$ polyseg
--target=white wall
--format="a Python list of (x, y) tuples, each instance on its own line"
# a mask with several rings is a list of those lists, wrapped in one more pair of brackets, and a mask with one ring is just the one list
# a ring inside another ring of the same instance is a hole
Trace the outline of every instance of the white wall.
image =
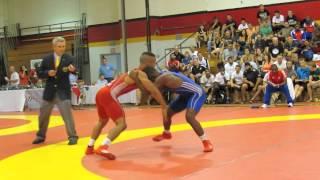
[(8, 24), (8, 6), (7, 8), (8, 3), (7, 5), (8, 0), (0, 0), (0, 27), (2, 27)]
[(120, 0), (84, 0), (84, 3), (86, 7), (87, 19), (87, 23), (88, 25), (99, 24), (114, 22), (118, 21), (120, 16), (121, 11), (120, 10)]

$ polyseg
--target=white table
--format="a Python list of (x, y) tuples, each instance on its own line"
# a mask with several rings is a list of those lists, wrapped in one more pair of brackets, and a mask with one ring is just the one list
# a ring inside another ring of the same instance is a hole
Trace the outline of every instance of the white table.
[(7, 91), (0, 91), (0, 112), (22, 112), (24, 108), (25, 102), (25, 96), (26, 90), (11, 90)]

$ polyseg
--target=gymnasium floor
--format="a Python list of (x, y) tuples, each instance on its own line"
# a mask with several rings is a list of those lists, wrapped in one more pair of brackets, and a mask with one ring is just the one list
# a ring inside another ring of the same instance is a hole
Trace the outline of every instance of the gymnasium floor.
[[(116, 161), (110, 161), (96, 155), (84, 156), (84, 151), (88, 141), (91, 130), (97, 119), (95, 108), (74, 111), (78, 134), (80, 135), (79, 144), (75, 146), (67, 146), (66, 133), (61, 119), (56, 112), (52, 118), (46, 143), (42, 145), (31, 145), (37, 126), (37, 112), (13, 113), (0, 114), (0, 180), (23, 179), (73, 179), (127, 179), (202, 179), (235, 180), (309, 180), (320, 179), (319, 165), (320, 159), (320, 110), (317, 104), (307, 104), (289, 108), (283, 106), (267, 109), (252, 109), (246, 106), (238, 107), (204, 107), (198, 116), (206, 130), (207, 135), (214, 143), (214, 153), (203, 153), (201, 143), (184, 119), (184, 114), (180, 114), (174, 118), (173, 135), (173, 140), (162, 142), (153, 142), (150, 137), (162, 132), (160, 112), (158, 108), (147, 107), (143, 108), (130, 107), (125, 109), (128, 123), (128, 130), (120, 136), (116, 142), (109, 149), (118, 156)], [(106, 130), (114, 125), (110, 123)], [(105, 135), (99, 137), (100, 142)]]

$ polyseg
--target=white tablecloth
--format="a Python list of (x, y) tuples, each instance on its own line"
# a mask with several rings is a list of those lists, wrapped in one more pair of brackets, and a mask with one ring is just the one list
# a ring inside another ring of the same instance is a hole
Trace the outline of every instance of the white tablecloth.
[(26, 90), (11, 90), (7, 91), (0, 91), (0, 112), (15, 112), (19, 111), (22, 112), (24, 108), (25, 102), (25, 96)]

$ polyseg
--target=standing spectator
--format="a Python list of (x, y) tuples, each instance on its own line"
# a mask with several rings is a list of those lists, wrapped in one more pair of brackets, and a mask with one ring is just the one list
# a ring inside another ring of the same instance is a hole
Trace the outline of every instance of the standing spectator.
[(296, 24), (297, 25), (298, 24), (298, 20), (296, 16), (295, 16), (291, 10), (289, 10), (288, 13), (287, 19), (286, 19), (289, 25), (290, 26), (294, 28)]
[(309, 98), (309, 100), (307, 101), (312, 102), (313, 100), (313, 89), (319, 88), (320, 86), (320, 69), (315, 65), (317, 64), (312, 64), (310, 71), (309, 82), (307, 86)]
[(111, 64), (109, 64), (107, 58), (105, 57), (103, 57), (102, 61), (102, 65), (101, 63), (99, 70), (99, 73), (104, 75), (105, 79), (109, 82), (111, 82), (114, 78), (115, 73), (116, 71), (115, 67)]
[(179, 72), (180, 70), (180, 63), (178, 59), (177, 61), (175, 54), (171, 54), (170, 57), (170, 59), (167, 64), (168, 70), (174, 72)]
[(284, 17), (282, 14), (281, 15), (279, 10), (277, 10), (276, 9), (275, 14), (272, 19), (272, 23), (273, 31), (277, 33), (279, 31), (284, 27), (285, 18)]
[(20, 68), (19, 75), (20, 80), (20, 84), (21, 86), (25, 86), (29, 85), (29, 78), (27, 69), (23, 64)]
[(272, 39), (272, 43), (270, 47), (269, 46), (269, 51), (272, 58), (272, 62), (274, 60), (276, 60), (277, 56), (278, 56), (284, 52), (284, 50), (283, 46), (279, 41), (277, 37), (273, 37)]
[(236, 70), (231, 76), (231, 88), (233, 88), (235, 93), (236, 99), (235, 103), (239, 103), (239, 91), (241, 91), (241, 89), (243, 82), (244, 77), (243, 75), (243, 71), (242, 73), (240, 65), (238, 65), (236, 66)]
[[(174, 51), (172, 54), (174, 54), (176, 59), (181, 63), (182, 61), (185, 57), (180, 51), (179, 48), (179, 46), (175, 46)], [(196, 51), (191, 51), (194, 52), (195, 54), (199, 53)], [(191, 50), (193, 50), (192, 48)]]
[(270, 14), (268, 10), (267, 11), (262, 3), (259, 7), (259, 11), (257, 13), (258, 22), (260, 23), (264, 21), (269, 21), (270, 19)]
[(251, 91), (256, 92), (259, 84), (260, 84), (259, 73), (258, 71), (252, 68), (250, 63), (245, 63), (245, 69), (246, 69), (243, 74), (244, 78), (243, 79), (243, 83), (241, 89), (241, 94), (243, 102), (246, 102), (246, 93)]
[(265, 81), (267, 82), (266, 91), (265, 93), (262, 107), (265, 108), (266, 108), (270, 105), (270, 101), (272, 94), (273, 93), (279, 91), (285, 94), (285, 95), (287, 99), (288, 107), (292, 107), (293, 105), (293, 101), (290, 95), (288, 87), (286, 83), (286, 76), (284, 72), (279, 70), (275, 64), (274, 63), (271, 67), (271, 71), (265, 75)]
[(77, 144), (78, 137), (75, 129), (74, 122), (71, 110), (71, 87), (69, 79), (69, 72), (75, 72), (76, 70), (73, 64), (73, 59), (69, 54), (65, 54), (66, 46), (66, 40), (62, 37), (57, 37), (53, 39), (53, 53), (43, 58), (39, 72), (39, 77), (45, 79), (46, 79), (46, 85), (44, 91), (43, 98), (43, 102), (41, 105), (39, 119), (39, 128), (36, 139), (33, 142), (33, 144), (37, 144), (45, 142), (46, 137), (46, 133), (48, 128), (50, 115), (54, 105), (57, 105), (65, 123), (69, 141), (69, 145)]
[(310, 73), (310, 69), (307, 65), (305, 60), (303, 59), (302, 59), (298, 62), (300, 63), (300, 67), (298, 67), (296, 73), (297, 73), (297, 77), (295, 81), (295, 99), (298, 99), (304, 90), (307, 89), (307, 85), (309, 80)]
[(10, 87), (14, 87), (17, 88), (20, 83), (20, 81), (19, 74), (15, 71), (15, 67), (14, 66), (10, 66), (9, 69), (10, 75), (10, 79), (6, 77), (5, 78), (5, 79), (10, 86)]

